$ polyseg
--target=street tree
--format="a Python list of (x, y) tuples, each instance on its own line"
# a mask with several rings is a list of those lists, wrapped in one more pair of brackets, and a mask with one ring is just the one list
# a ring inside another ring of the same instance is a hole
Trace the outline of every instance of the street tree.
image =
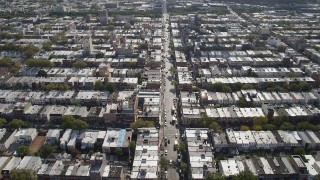
[(171, 74), (175, 74), (177, 72), (176, 67), (175, 69), (172, 65), (169, 69), (169, 71)]
[(129, 144), (129, 149), (131, 154), (133, 154), (135, 151), (136, 146), (136, 142), (135, 141), (131, 141)]
[(177, 150), (182, 153), (186, 153), (187, 149), (187, 145), (185, 141), (180, 141), (178, 145)]
[(160, 163), (160, 167), (163, 169), (165, 169), (170, 165), (170, 161), (164, 157), (161, 157), (159, 163)]
[(183, 174), (186, 174), (188, 167), (188, 165), (186, 163), (182, 162), (180, 166), (180, 168)]

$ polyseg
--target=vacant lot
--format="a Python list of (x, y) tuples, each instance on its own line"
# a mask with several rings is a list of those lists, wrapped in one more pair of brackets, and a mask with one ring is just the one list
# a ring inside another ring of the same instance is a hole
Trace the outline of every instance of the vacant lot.
[(33, 141), (31, 145), (30, 144), (29, 149), (31, 153), (35, 153), (38, 152), (44, 143), (45, 141), (45, 136), (37, 136)]

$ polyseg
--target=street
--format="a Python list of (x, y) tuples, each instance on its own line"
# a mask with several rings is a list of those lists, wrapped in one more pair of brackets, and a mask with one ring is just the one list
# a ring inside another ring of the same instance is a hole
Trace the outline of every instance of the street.
[[(162, 95), (161, 99), (162, 99), (161, 107), (162, 113), (160, 135), (164, 148), (164, 150), (162, 153), (168, 160), (172, 160), (172, 165), (168, 169), (168, 179), (175, 180), (179, 179), (179, 175), (176, 167), (177, 155), (177, 151), (173, 149), (175, 141), (179, 141), (180, 136), (179, 131), (176, 127), (175, 123), (171, 123), (174, 115), (172, 113), (172, 107), (174, 107), (174, 100), (176, 97), (176, 93), (174, 85), (171, 84), (171, 80), (175, 77), (168, 70), (174, 65), (169, 61), (170, 56), (169, 49), (170, 40), (169, 23), (170, 25), (169, 14), (167, 13), (166, 0), (164, 0), (163, 3), (163, 34), (163, 60), (162, 79), (162, 83), (161, 87)], [(165, 155), (165, 150), (167, 150), (167, 155)], [(167, 139), (167, 143), (165, 143), (165, 139)], [(167, 146), (164, 145), (167, 144)]]

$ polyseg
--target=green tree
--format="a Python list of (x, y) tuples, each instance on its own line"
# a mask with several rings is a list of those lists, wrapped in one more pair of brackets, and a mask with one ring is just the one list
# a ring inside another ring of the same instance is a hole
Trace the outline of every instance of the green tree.
[(30, 154), (29, 147), (27, 146), (19, 146), (16, 151), (17, 152), (17, 156), (23, 158), (25, 156), (31, 155)]
[(67, 128), (78, 130), (84, 129), (88, 129), (89, 127), (88, 123), (83, 120), (74, 118), (74, 117), (70, 115), (65, 115), (67, 116), (63, 116), (63, 122), (61, 126), (66, 129)]
[(57, 146), (53, 146), (48, 144), (46, 144), (42, 146), (40, 150), (40, 154), (42, 157), (46, 157), (57, 150)]
[(228, 86), (220, 82), (219, 82), (212, 84), (211, 89), (213, 91), (220, 92), (231, 93), (232, 91), (232, 89)]
[(100, 90), (101, 91), (105, 89), (105, 85), (101, 80), (97, 80), (94, 85), (94, 89), (96, 90)]
[(131, 28), (131, 25), (128, 23), (127, 22), (124, 26), (124, 29), (127, 30)]
[(42, 77), (47, 77), (47, 72), (46, 71), (41, 69), (41, 70), (38, 71), (37, 76)]
[(305, 154), (305, 149), (302, 147), (295, 147), (293, 151), (293, 154), (297, 155), (301, 155)]
[(243, 108), (244, 107), (250, 107), (251, 106), (251, 102), (248, 102), (244, 97), (240, 97), (238, 102), (237, 103), (238, 106)]
[(297, 123), (296, 128), (299, 130), (315, 130), (316, 128), (316, 126), (312, 124), (311, 123), (306, 121), (302, 121), (302, 122)]
[(178, 81), (174, 80), (173, 81), (172, 79), (171, 84), (176, 87), (178, 85)]
[(285, 130), (289, 131), (294, 130), (294, 127), (291, 123), (287, 122), (283, 122), (280, 127), (281, 130)]
[(3, 118), (0, 118), (0, 127), (3, 127), (3, 125), (7, 124), (7, 120)]
[(30, 169), (15, 169), (17, 168), (13, 169), (10, 173), (10, 179), (13, 180), (36, 180), (38, 179), (37, 176), (36, 172)]
[(13, 119), (9, 124), (10, 127), (13, 128), (17, 129), (25, 126), (25, 122), (23, 120), (19, 119)]
[(107, 82), (105, 86), (105, 89), (111, 93), (115, 91), (116, 89), (116, 85), (114, 83), (108, 82)]
[(278, 46), (277, 50), (280, 52), (285, 52), (285, 51), (287, 47), (283, 45), (279, 45), (281, 46)]
[(180, 168), (183, 174), (186, 174), (188, 167), (188, 165), (186, 163), (182, 162), (180, 166)]
[(136, 121), (131, 123), (130, 126), (130, 128), (135, 129), (135, 130), (139, 128), (150, 127), (154, 127), (154, 126), (153, 122), (149, 121), (146, 120), (146, 121), (142, 119), (137, 119)]
[(54, 83), (50, 83), (50, 84), (45, 85), (44, 89), (47, 91), (54, 90), (67, 90), (71, 88), (71, 86), (67, 84), (63, 83), (63, 84)]
[(290, 119), (286, 116), (275, 116), (271, 118), (271, 124), (276, 125), (274, 126), (280, 127), (280, 125), (284, 122), (288, 122), (289, 120)]
[(251, 171), (247, 170), (245, 171), (240, 172), (238, 175), (237, 175), (233, 177), (232, 176), (232, 180), (258, 180), (258, 176), (257, 178)]
[(209, 172), (208, 174), (208, 178), (207, 176), (206, 180), (225, 180), (225, 178), (222, 173), (218, 172), (212, 173), (214, 172)]
[(257, 125), (261, 126), (268, 123), (268, 118), (266, 117), (261, 116), (259, 117), (254, 117), (253, 120), (253, 125), (255, 126), (259, 126)]
[(107, 29), (111, 31), (113, 31), (115, 28), (115, 26), (113, 25), (108, 25)]
[(24, 52), (25, 55), (27, 59), (33, 58), (37, 52), (39, 52), (40, 49), (37, 47), (33, 45), (28, 45), (23, 48)]
[(215, 132), (219, 132), (217, 133), (222, 132), (222, 129), (220, 125), (218, 125), (220, 124), (216, 122), (212, 122), (210, 125), (210, 128)]
[(242, 86), (242, 90), (244, 90), (255, 89), (253, 85), (249, 84), (245, 84)]
[(42, 49), (46, 51), (51, 51), (52, 49), (52, 43), (50, 42), (46, 42), (48, 43), (44, 43), (42, 46)]
[(115, 154), (119, 156), (122, 156), (123, 154), (123, 152), (121, 148), (117, 147), (115, 150)]
[(241, 125), (240, 127), (240, 131), (247, 131), (251, 129), (249, 127), (245, 125)]
[(175, 69), (172, 65), (169, 69), (169, 71), (171, 74), (175, 74), (177, 72), (176, 67)]
[(299, 86), (301, 91), (306, 92), (311, 90), (311, 87), (309, 83), (305, 82), (300, 82)]
[(87, 63), (86, 63), (83, 61), (78, 61), (74, 63), (73, 66), (73, 67), (77, 68), (81, 68), (79, 69), (87, 67)]
[(206, 115), (202, 116), (198, 121), (197, 120), (196, 127), (201, 128), (207, 128), (209, 127), (215, 131), (220, 131), (221, 129), (220, 125), (219, 125), (213, 117), (209, 117)]
[(269, 130), (270, 131), (277, 130), (278, 126), (277, 126), (273, 124), (264, 124), (262, 127), (262, 129), (266, 131)]
[(13, 59), (5, 57), (1, 59), (0, 60), (0, 67), (12, 67), (15, 63), (11, 60)]
[(135, 141), (131, 141), (129, 144), (129, 149), (132, 155), (135, 151), (136, 145), (136, 142)]
[(166, 169), (170, 164), (170, 161), (164, 157), (161, 157), (159, 162), (160, 166), (162, 169)]
[(239, 91), (244, 88), (242, 87), (245, 85), (241, 84), (243, 83), (237, 82), (233, 84), (232, 85), (231, 87), (232, 91)]
[(257, 131), (261, 131), (262, 130), (262, 126), (260, 125), (253, 125), (252, 130)]
[(299, 85), (295, 83), (291, 83), (288, 88), (289, 91), (300, 91), (300, 86)]
[(187, 145), (185, 141), (180, 141), (178, 145), (177, 149), (179, 152), (186, 153), (187, 149)]
[(29, 59), (26, 61), (26, 65), (30, 67), (53, 67), (54, 64), (49, 60), (45, 59)]

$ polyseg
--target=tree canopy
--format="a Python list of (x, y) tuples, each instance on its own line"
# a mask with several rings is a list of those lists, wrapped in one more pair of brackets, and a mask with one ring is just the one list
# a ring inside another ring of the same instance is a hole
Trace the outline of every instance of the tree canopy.
[(74, 63), (73, 66), (73, 67), (78, 68), (83, 68), (87, 67), (87, 63), (83, 61), (78, 61)]
[(7, 124), (7, 120), (3, 118), (0, 118), (0, 127), (4, 126), (3, 125)]
[(63, 116), (63, 121), (61, 126), (66, 129), (68, 128), (76, 130), (87, 129), (89, 128), (89, 126), (87, 122), (81, 119), (77, 119), (70, 115), (65, 115), (67, 116)]
[(23, 158), (25, 156), (26, 156), (30, 155), (30, 151), (28, 146), (19, 146), (16, 151), (17, 152), (17, 156)]
[(47, 77), (47, 72), (46, 71), (41, 69), (41, 70), (38, 71), (37, 76), (42, 77)]
[(53, 146), (48, 144), (46, 144), (42, 146), (40, 150), (40, 154), (42, 157), (46, 157), (57, 150), (57, 146)]
[(161, 157), (159, 162), (162, 169), (163, 167), (164, 169), (168, 167), (170, 165), (170, 161), (164, 157)]
[(208, 172), (208, 175), (206, 179), (207, 180), (225, 180), (225, 178), (222, 173), (218, 172), (212, 173), (214, 172), (210, 172), (209, 174)]
[(13, 180), (36, 180), (38, 179), (37, 176), (36, 172), (30, 169), (15, 169), (17, 168), (13, 169), (10, 173), (10, 179)]
[(10, 127), (13, 128), (17, 129), (23, 127), (29, 127), (30, 125), (30, 123), (22, 120), (20, 119), (13, 119), (9, 124)]
[(46, 59), (28, 59), (26, 62), (27, 66), (32, 67), (53, 67), (53, 63), (50, 60)]
[(196, 127), (201, 128), (210, 128), (214, 131), (217, 132), (221, 132), (222, 130), (221, 126), (216, 121), (214, 118), (206, 116), (205, 114), (204, 116), (197, 121), (196, 126)]
[(44, 89), (48, 91), (53, 90), (67, 90), (71, 88), (71, 86), (67, 84), (63, 83), (64, 84), (55, 83), (52, 83), (45, 85)]
[(154, 127), (154, 125), (152, 121), (149, 121), (141, 119), (137, 119), (136, 121), (131, 123), (130, 126), (130, 128), (135, 129), (135, 130), (139, 128), (148, 127)]
[(233, 177), (232, 176), (232, 180), (258, 180), (258, 177), (254, 176), (254, 175), (251, 171), (247, 170), (245, 171), (240, 172), (238, 175), (237, 175)]
[(0, 60), (0, 67), (6, 67), (10, 69), (8, 70), (12, 73), (14, 73), (18, 71), (21, 67), (20, 65), (16, 63), (10, 58), (5, 57), (1, 59)]

